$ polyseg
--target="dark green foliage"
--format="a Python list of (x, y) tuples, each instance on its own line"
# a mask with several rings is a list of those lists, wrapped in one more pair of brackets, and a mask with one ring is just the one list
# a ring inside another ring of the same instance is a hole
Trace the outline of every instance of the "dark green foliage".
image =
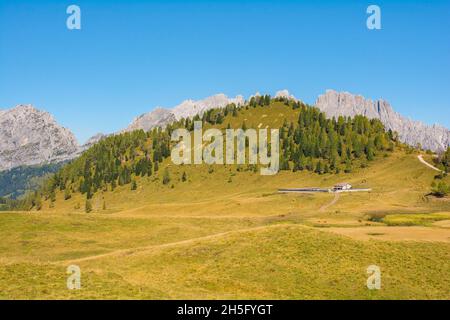
[[(214, 125), (223, 123), (227, 116), (237, 116), (239, 111), (246, 107), (255, 108), (264, 108), (274, 101), (270, 96), (253, 97), (247, 106), (228, 105), (224, 108), (209, 110), (202, 115), (197, 115), (190, 119), (182, 119), (168, 126), (164, 129), (157, 128), (147, 132), (140, 130), (111, 136), (102, 140), (83, 153), (79, 158), (66, 165), (45, 182), (38, 194), (31, 194), (15, 206), (27, 210), (36, 206), (39, 202), (36, 197), (53, 200), (57, 191), (64, 191), (65, 197), (75, 193), (85, 194), (88, 203), (98, 190), (113, 190), (117, 187), (130, 184), (133, 191), (138, 187), (135, 178), (139, 176), (143, 179), (151, 176), (158, 171), (161, 162), (169, 156), (171, 146), (170, 137), (173, 130), (182, 127), (192, 131), (194, 126), (194, 121), (200, 121)], [(276, 99), (299, 113), (298, 121), (291, 123), (285, 121), (280, 130), (280, 169), (297, 171), (306, 170), (320, 174), (340, 173), (343, 169), (346, 173), (350, 173), (355, 165), (372, 161), (377, 155), (392, 151), (397, 142), (397, 135), (391, 131), (386, 132), (380, 120), (370, 120), (362, 116), (351, 118), (342, 117), (329, 119), (318, 109), (302, 103), (283, 98)], [(172, 179), (166, 167), (163, 174), (162, 184), (168, 185)], [(187, 178), (185, 171), (180, 179), (185, 182)], [(242, 124), (242, 129), (248, 129), (245, 120)], [(269, 144), (268, 149), (270, 154), (271, 147)], [(212, 166), (208, 172), (212, 173)]]
[(28, 191), (33, 191), (38, 189), (41, 185), (44, 179), (50, 175), (58, 171), (63, 165), (63, 162), (58, 164), (50, 164), (39, 166), (24, 166), (5, 171), (0, 172), (0, 196), (6, 197), (13, 199), (15, 199), (23, 195)]
[(71, 198), (71, 196), (70, 189), (68, 188), (66, 188), (64, 192), (64, 200), (67, 200)]
[(436, 159), (436, 165), (446, 172), (446, 173), (450, 173), (450, 147), (448, 147), (446, 151), (439, 155)]
[(171, 180), (169, 170), (166, 168), (165, 168), (163, 176), (163, 181), (162, 181), (164, 185), (167, 185), (170, 181)]
[(443, 181), (440, 181), (436, 184), (435, 182), (432, 186), (432, 194), (436, 196), (437, 197), (444, 197), (448, 195), (450, 191), (450, 186), (448, 185)]
[(314, 171), (319, 174), (338, 170), (339, 164), (344, 164), (346, 173), (352, 172), (353, 160), (372, 161), (379, 152), (393, 151), (394, 140), (391, 133), (385, 131), (382, 123), (378, 120), (371, 120), (362, 116), (357, 116), (352, 119), (343, 117), (327, 119), (324, 114), (317, 109), (300, 103), (294, 103), (293, 108), (298, 109), (300, 113), (297, 123), (284, 123), (280, 130), (281, 150), (280, 169), (285, 170), (289, 167), (287, 162), (293, 162), (293, 171), (304, 170)]
[(136, 190), (137, 188), (137, 184), (136, 180), (133, 180), (131, 184), (131, 190)]
[[(84, 153), (77, 159), (66, 165), (47, 181), (42, 192), (52, 199), (56, 190), (66, 190), (67, 187), (73, 188), (73, 191), (85, 194), (87, 199), (91, 199), (96, 192), (100, 190), (107, 190), (109, 185), (112, 191), (119, 185), (126, 185), (132, 183), (134, 177), (139, 176), (143, 177), (152, 175), (154, 165), (157, 170), (157, 163), (170, 155), (170, 137), (168, 130), (162, 131), (159, 128), (147, 133), (141, 130), (108, 137), (96, 144)], [(136, 182), (132, 185), (137, 187)], [(66, 194), (71, 194), (68, 190)]]
[(90, 213), (92, 210), (92, 205), (90, 200), (88, 199), (87, 198), (85, 205), (85, 211), (86, 213)]

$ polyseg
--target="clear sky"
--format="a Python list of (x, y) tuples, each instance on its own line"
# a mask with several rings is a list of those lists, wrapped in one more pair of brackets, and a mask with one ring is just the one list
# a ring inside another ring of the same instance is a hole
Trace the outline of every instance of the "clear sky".
[[(30, 103), (53, 114), (60, 123), (73, 131), (81, 143), (96, 132), (113, 132), (123, 128), (136, 116), (159, 106), (171, 107), (188, 98), (198, 99), (217, 93), (248, 96), (258, 91), (271, 94), (285, 88), (304, 101), (313, 103), (318, 95), (330, 88), (364, 95), (370, 98), (383, 98), (391, 102), (395, 110), (407, 116), (430, 124), (437, 123), (450, 127), (450, 1), (198, 1), (98, 1), (0, 0), (0, 109)], [(381, 7), (382, 30), (368, 30), (366, 26), (367, 8), (371, 3)], [(81, 30), (68, 30), (66, 26), (66, 7), (76, 3), (81, 9)]]

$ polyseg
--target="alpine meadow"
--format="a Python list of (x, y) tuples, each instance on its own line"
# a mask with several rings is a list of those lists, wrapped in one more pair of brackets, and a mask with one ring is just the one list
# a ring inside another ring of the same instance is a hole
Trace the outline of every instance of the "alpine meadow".
[[(125, 319), (136, 315), (159, 319), (289, 319), (307, 314), (341, 316), (384, 317), (392, 312), (383, 306), (396, 307), (404, 317), (426, 311), (428, 317), (450, 302), (450, 0), (313, 1), (231, 0), (124, 0), (102, 1), (0, 0), (0, 306), (11, 306), (11, 313), (27, 312), (37, 316), (107, 317), (107, 313)], [(92, 312), (83, 310), (86, 304), (95, 305)], [(357, 304), (364, 312), (349, 312)], [(60, 313), (53, 305), (66, 305)]]
[[(448, 152), (437, 160), (430, 154), (401, 143), (396, 133), (385, 129), (380, 121), (362, 116), (329, 118), (317, 108), (286, 98), (272, 98), (268, 95), (254, 98), (242, 106), (228, 105), (147, 132), (140, 130), (113, 135), (103, 139), (47, 179), (41, 188), (9, 204), (17, 211), (2, 213), (1, 297), (17, 299), (90, 299), (94, 298), (199, 299), (449, 299), (450, 274), (450, 203), (445, 194), (435, 194), (439, 185), (448, 189), (449, 180), (446, 173), (439, 173), (419, 161), (419, 155), (444, 170), (448, 170)], [(179, 127), (192, 131), (194, 121), (201, 121), (204, 128), (216, 128), (222, 131), (231, 128), (280, 128), (280, 173), (270, 176), (259, 175), (259, 164), (233, 165), (174, 165), (170, 160), (171, 132)], [(369, 192), (323, 192), (281, 193), (277, 189), (304, 187), (330, 188), (343, 181), (350, 183), (353, 188), (369, 188)], [(65, 267), (77, 264), (82, 271), (82, 290), (66, 290)], [(382, 290), (368, 290), (366, 268), (374, 264), (380, 266), (382, 274)]]

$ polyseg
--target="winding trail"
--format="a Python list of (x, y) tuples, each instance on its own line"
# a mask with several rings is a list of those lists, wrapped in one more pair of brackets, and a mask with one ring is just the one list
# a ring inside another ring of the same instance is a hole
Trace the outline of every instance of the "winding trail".
[(333, 205), (337, 202), (340, 196), (340, 193), (339, 192), (335, 192), (335, 194), (333, 200), (329, 203), (322, 206), (319, 210), (320, 211), (324, 211)]
[(423, 155), (418, 155), (418, 157), (419, 161), (423, 163), (423, 164), (436, 171), (441, 172), (442, 172), (442, 171), (434, 166), (427, 162), (423, 159)]
[[(278, 224), (273, 225), (266, 225), (254, 227), (240, 229), (217, 233), (200, 237), (167, 243), (150, 245), (132, 248), (114, 250), (106, 253), (100, 254), (74, 259), (62, 260), (53, 262), (53, 264), (60, 265), (65, 265), (69, 264), (89, 261), (108, 257), (121, 256), (126, 256), (140, 254), (159, 249), (166, 248), (174, 247), (182, 245), (191, 244), (196, 242), (219, 238), (230, 235), (261, 230), (268, 229), (281, 228), (286, 225)], [(305, 226), (295, 225), (297, 227), (303, 227)]]

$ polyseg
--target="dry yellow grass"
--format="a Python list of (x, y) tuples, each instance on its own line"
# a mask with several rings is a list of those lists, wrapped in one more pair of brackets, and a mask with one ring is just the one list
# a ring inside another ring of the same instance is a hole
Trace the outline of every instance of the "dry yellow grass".
[[(237, 172), (237, 166), (213, 166), (213, 172), (206, 166), (175, 166), (165, 161), (156, 177), (138, 178), (138, 188), (134, 191), (125, 186), (93, 196), (93, 213), (84, 213), (84, 197), (76, 195), (66, 202), (60, 192), (53, 208), (45, 201), (43, 211), (23, 213), (2, 213), (0, 217), (0, 298), (159, 298), (182, 299), (206, 298), (295, 299), (302, 298), (363, 299), (428, 298), (449, 299), (450, 267), (449, 220), (450, 200), (427, 197), (435, 172), (418, 161), (417, 155), (398, 151), (386, 157), (380, 157), (366, 168), (358, 168), (352, 174), (318, 175), (307, 172), (281, 172), (274, 176), (264, 176), (249, 171)], [(371, 193), (342, 194), (334, 204), (332, 194), (278, 194), (277, 188), (317, 186), (329, 187), (344, 180), (357, 187), (373, 188)], [(237, 124), (245, 120), (248, 125), (263, 126), (283, 121), (283, 105), (278, 105), (262, 113), (250, 110), (234, 120)], [(70, 263), (78, 264), (82, 271), (82, 290), (70, 291), (65, 288), (65, 269)], [(370, 291), (365, 287), (366, 267), (375, 263), (382, 268), (382, 291)], [(169, 185), (161, 184), (161, 174), (167, 165), (172, 179)], [(413, 227), (387, 227), (389, 223), (412, 223)], [(188, 181), (181, 182), (182, 172), (187, 172)]]

